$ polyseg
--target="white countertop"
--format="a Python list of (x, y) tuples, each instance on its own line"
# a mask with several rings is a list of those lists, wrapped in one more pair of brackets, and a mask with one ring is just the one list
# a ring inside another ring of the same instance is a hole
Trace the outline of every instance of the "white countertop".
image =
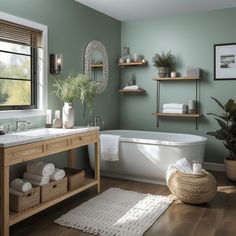
[(0, 135), (0, 147), (3, 148), (19, 145), (24, 144), (50, 139), (57, 137), (61, 137), (65, 136), (70, 135), (87, 132), (90, 131), (99, 130), (99, 127), (95, 126), (89, 127), (82, 126), (78, 126), (71, 129), (55, 128), (42, 128), (32, 129), (27, 131), (11, 133), (11, 134)]

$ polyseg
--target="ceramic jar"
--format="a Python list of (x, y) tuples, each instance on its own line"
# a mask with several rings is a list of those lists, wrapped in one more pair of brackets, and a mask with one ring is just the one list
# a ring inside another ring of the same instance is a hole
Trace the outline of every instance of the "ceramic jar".
[(65, 102), (62, 110), (62, 118), (63, 128), (68, 128), (66, 129), (73, 128), (74, 126), (74, 110), (72, 104), (73, 103), (69, 103)]

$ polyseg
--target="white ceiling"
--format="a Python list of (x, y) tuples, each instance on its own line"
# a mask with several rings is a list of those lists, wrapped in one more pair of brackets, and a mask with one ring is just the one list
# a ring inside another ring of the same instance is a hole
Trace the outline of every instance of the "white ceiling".
[(158, 16), (171, 15), (175, 15), (183, 13), (206, 11), (227, 8), (236, 7), (236, 0), (74, 0), (105, 14), (121, 21), (141, 19)]

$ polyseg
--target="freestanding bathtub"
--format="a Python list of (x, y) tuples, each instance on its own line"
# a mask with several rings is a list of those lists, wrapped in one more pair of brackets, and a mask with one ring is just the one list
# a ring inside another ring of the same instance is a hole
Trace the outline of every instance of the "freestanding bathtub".
[[(122, 130), (108, 130), (106, 131), (102, 131), (103, 134), (109, 134), (120, 135), (119, 154), (119, 161), (114, 162), (101, 160), (101, 175), (119, 178), (135, 180), (153, 183), (166, 184), (165, 175), (168, 166), (174, 163), (179, 159), (184, 158), (188, 159), (190, 162), (195, 161), (203, 162), (206, 142), (207, 138), (195, 135), (171, 133), (142, 131)], [(91, 167), (94, 168), (94, 154), (93, 145), (89, 145), (89, 155)]]

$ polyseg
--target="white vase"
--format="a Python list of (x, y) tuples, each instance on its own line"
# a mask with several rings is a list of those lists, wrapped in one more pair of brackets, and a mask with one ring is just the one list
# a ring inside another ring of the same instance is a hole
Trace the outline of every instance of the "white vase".
[(66, 129), (73, 128), (74, 126), (74, 110), (72, 106), (72, 103), (69, 103), (65, 102), (62, 110), (62, 116), (63, 128), (68, 128)]

